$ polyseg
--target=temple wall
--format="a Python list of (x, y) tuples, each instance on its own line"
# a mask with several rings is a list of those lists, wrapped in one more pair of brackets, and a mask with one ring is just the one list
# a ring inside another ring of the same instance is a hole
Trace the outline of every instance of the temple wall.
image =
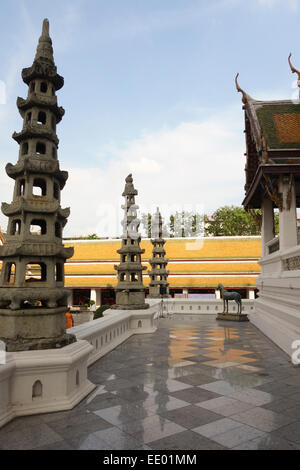
[(263, 271), (257, 280), (256, 284), (259, 290), (259, 296), (255, 303), (255, 309), (250, 318), (252, 323), (256, 326), (282, 349), (291, 356), (294, 350), (292, 346), (294, 341), (300, 340), (300, 245), (285, 250), (276, 252), (263, 258), (260, 262)]

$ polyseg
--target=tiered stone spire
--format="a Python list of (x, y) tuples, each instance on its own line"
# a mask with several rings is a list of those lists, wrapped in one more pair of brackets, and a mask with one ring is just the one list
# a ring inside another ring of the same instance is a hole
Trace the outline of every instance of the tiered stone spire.
[(145, 250), (140, 248), (141, 234), (138, 232), (140, 221), (137, 217), (137, 211), (138, 207), (135, 203), (135, 197), (139, 192), (134, 188), (132, 175), (130, 173), (126, 179), (125, 189), (122, 195), (125, 199), (125, 204), (121, 207), (124, 211), (122, 242), (122, 247), (117, 251), (120, 255), (120, 264), (114, 268), (118, 271), (118, 283), (115, 289), (116, 293), (116, 304), (113, 308), (120, 309), (144, 309), (150, 307), (145, 302), (145, 288), (143, 284), (142, 273), (146, 268), (141, 262), (141, 256)]
[(57, 72), (53, 57), (52, 41), (49, 35), (49, 21), (45, 19), (35, 58), (32, 66), (22, 70), (22, 79), (29, 87), (27, 99), (18, 98), (17, 105), (23, 120), (23, 130), (12, 135), (20, 147), (17, 165), (7, 164), (6, 169), (8, 176), (15, 180), (15, 184), (12, 204), (2, 203), (2, 212), (9, 217), (6, 242), (0, 249), (0, 257), (3, 261), (0, 283), (0, 339), (4, 341), (9, 351), (58, 348), (75, 341), (75, 337), (66, 333), (66, 314), (68, 290), (64, 288), (64, 261), (73, 255), (73, 248), (64, 248), (62, 241), (62, 230), (66, 223), (70, 212), (69, 208), (62, 209), (60, 205), (60, 192), (64, 187), (69, 173), (60, 170), (57, 157), (58, 141), (55, 128), (64, 115), (64, 109), (57, 105), (56, 91), (62, 88), (64, 80)]
[(166, 252), (164, 248), (165, 241), (162, 237), (163, 230), (162, 229), (162, 218), (158, 207), (156, 212), (153, 218), (152, 227), (152, 233), (155, 238), (150, 241), (153, 245), (153, 255), (149, 262), (152, 268), (149, 272), (150, 279), (149, 290), (149, 297), (154, 298), (169, 297), (169, 284), (167, 280), (169, 273), (166, 269), (169, 260), (165, 258)]

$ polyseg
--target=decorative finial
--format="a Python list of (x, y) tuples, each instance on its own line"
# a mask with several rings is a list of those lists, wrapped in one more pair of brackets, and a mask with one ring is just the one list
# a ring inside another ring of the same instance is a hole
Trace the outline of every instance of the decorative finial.
[(138, 192), (134, 187), (132, 174), (130, 174), (126, 177), (125, 182), (125, 187), (124, 191), (122, 195), (125, 196), (133, 196), (138, 194)]
[(49, 21), (46, 17), (43, 21), (42, 32), (42, 37), (50, 37), (49, 34)]
[(35, 58), (35, 61), (42, 59), (42, 60), (46, 60), (51, 63), (54, 64), (52, 41), (49, 34), (49, 21), (47, 18), (43, 20), (42, 31), (42, 33), (39, 39), (39, 41)]
[(238, 81), (239, 74), (238, 72), (235, 78), (235, 82), (237, 91), (242, 93), (243, 97), (242, 95), (242, 100), (243, 104), (246, 104), (248, 99), (248, 96), (244, 90), (239, 86)]
[(298, 77), (298, 79), (297, 83), (299, 88), (300, 88), (300, 71), (298, 70), (292, 65), (291, 60), (292, 53), (291, 52), (288, 58), (288, 60), (292, 73), (297, 73)]

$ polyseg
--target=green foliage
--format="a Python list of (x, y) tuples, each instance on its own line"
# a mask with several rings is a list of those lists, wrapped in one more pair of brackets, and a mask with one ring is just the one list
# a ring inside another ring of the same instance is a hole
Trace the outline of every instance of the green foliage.
[(99, 318), (102, 318), (103, 316), (103, 312), (108, 309), (112, 306), (104, 304), (106, 305), (103, 305), (99, 307), (96, 310), (94, 314), (94, 318), (93, 319), (95, 320)]
[(88, 241), (89, 240), (99, 239), (99, 236), (96, 234), (94, 233), (87, 236)]
[[(207, 234), (214, 236), (235, 236), (260, 235), (260, 228), (258, 224), (248, 212), (244, 208), (237, 206), (225, 206), (216, 210), (213, 215), (212, 220), (207, 228)], [(259, 211), (257, 211), (257, 215), (259, 215)]]

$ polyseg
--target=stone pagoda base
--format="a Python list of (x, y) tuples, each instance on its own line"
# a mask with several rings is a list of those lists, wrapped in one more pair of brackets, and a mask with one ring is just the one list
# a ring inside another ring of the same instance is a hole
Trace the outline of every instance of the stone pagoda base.
[(112, 308), (120, 310), (135, 310), (148, 309), (150, 305), (145, 303), (145, 294), (144, 290), (140, 291), (135, 291), (129, 290), (131, 291), (124, 290), (116, 293), (116, 305), (113, 305)]
[(20, 351), (26, 351), (42, 349), (57, 349), (68, 345), (76, 341), (75, 335), (66, 334), (65, 330), (66, 326), (66, 315), (67, 307), (45, 308), (36, 307), (32, 308), (18, 310), (0, 309), (0, 322), (1, 326), (0, 335), (0, 340), (5, 343), (7, 352)]
[(163, 299), (172, 297), (167, 293), (163, 295), (160, 294), (160, 286), (156, 286), (154, 287), (150, 286), (149, 289), (149, 293), (148, 298), (151, 299)]
[(246, 322), (249, 321), (247, 314), (241, 314), (229, 313), (227, 314), (219, 313), (216, 318), (217, 320), (230, 321)]

